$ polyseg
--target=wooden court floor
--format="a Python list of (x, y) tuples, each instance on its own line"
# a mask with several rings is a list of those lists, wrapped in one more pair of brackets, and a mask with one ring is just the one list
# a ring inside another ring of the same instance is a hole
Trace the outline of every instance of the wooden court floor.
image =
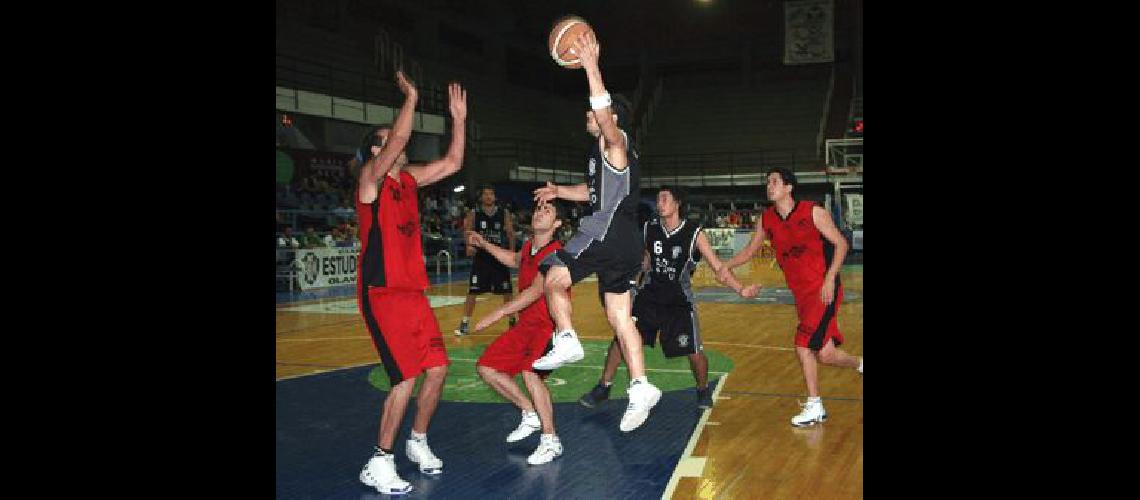
[[(796, 318), (793, 304), (741, 304), (700, 302), (697, 307), (706, 349), (717, 350), (731, 358), (735, 365), (696, 440), (691, 456), (705, 458), (700, 477), (681, 477), (671, 498), (741, 498), (804, 499), (863, 498), (863, 394), (861, 377), (854, 370), (820, 366), (820, 387), (829, 420), (812, 428), (796, 429), (788, 422), (799, 410), (797, 403), (807, 397), (792, 342)], [(276, 377), (280, 379), (379, 361), (359, 315), (285, 311), (279, 305), (276, 315)], [(863, 355), (862, 266), (847, 266), (841, 275), (845, 290), (856, 299), (846, 298), (839, 311), (840, 328), (846, 340), (843, 349), (856, 356)], [(604, 340), (613, 337), (597, 299), (596, 281), (576, 284), (573, 300), (575, 326), (582, 338)], [(488, 343), (506, 328), (505, 323), (493, 326), (481, 334), (458, 338), (451, 334), (462, 315), (462, 303), (435, 309), (448, 348)], [(767, 287), (785, 287), (781, 273), (767, 259), (757, 259), (736, 273), (746, 283), (758, 282)], [(462, 297), (466, 291), (465, 281), (431, 287), (430, 294)], [(717, 287), (707, 266), (700, 266), (694, 278), (694, 288)], [(481, 317), (501, 303), (497, 296), (477, 303), (473, 319)], [(623, 366), (617, 377), (626, 376)]]

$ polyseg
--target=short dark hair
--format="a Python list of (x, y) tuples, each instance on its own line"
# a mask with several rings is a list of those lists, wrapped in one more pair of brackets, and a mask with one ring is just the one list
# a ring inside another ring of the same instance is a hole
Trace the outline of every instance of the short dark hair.
[(360, 147), (358, 150), (358, 156), (363, 158), (362, 163), (368, 161), (372, 156), (371, 147), (376, 146), (382, 146), (381, 140), (376, 137), (377, 133), (382, 130), (390, 130), (394, 127), (389, 123), (381, 124), (369, 130), (369, 132), (362, 138)]
[(783, 183), (790, 186), (795, 187), (798, 185), (798, 181), (795, 175), (791, 170), (784, 167), (777, 167), (769, 171), (766, 177), (774, 173), (779, 175)]
[(484, 184), (479, 187), (479, 188), (478, 192), (480, 197), (482, 195), (484, 190), (491, 190), (494, 194), (495, 190), (495, 189), (492, 185), (488, 184)]
[(618, 127), (632, 135), (631, 125), (633, 109), (632, 104), (623, 94), (611, 94), (612, 103), (611, 108), (614, 113), (618, 115)]
[[(611, 100), (612, 102), (610, 106), (612, 113), (617, 115), (617, 126), (628, 133), (626, 134), (633, 134), (632, 130), (630, 130), (633, 110), (633, 105), (626, 97), (621, 94), (615, 93), (611, 93)], [(587, 104), (587, 110), (592, 109)]]
[(668, 191), (678, 203), (680, 211), (684, 212), (685, 205), (687, 201), (687, 193), (685, 189), (678, 186), (666, 185), (662, 185), (658, 188), (658, 192)]

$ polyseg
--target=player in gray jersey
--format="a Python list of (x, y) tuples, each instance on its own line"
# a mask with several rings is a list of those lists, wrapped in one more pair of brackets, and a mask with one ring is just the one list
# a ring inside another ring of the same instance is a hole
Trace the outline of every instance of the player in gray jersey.
[(539, 267), (543, 274), (548, 307), (556, 325), (552, 350), (532, 364), (534, 369), (549, 370), (583, 359), (584, 352), (571, 323), (571, 305), (567, 291), (571, 285), (592, 274), (596, 274), (607, 318), (617, 337), (630, 370), (629, 403), (619, 425), (621, 432), (629, 432), (641, 426), (661, 397), (661, 391), (647, 380), (639, 335), (632, 318), (632, 293), (641, 264), (643, 241), (637, 218), (637, 207), (639, 200), (639, 174), (638, 159), (630, 138), (623, 129), (629, 127), (631, 106), (621, 98), (612, 98), (605, 88), (598, 63), (600, 48), (592, 33), (587, 32), (575, 40), (572, 50), (580, 59), (588, 80), (590, 109), (586, 114), (586, 129), (593, 138), (587, 157), (587, 183), (559, 187), (549, 182), (535, 191), (536, 202), (550, 202), (557, 198), (589, 202), (588, 213), (581, 219), (578, 230), (562, 250), (547, 257)]
[[(708, 386), (708, 361), (703, 351), (703, 346), (691, 283), (691, 278), (702, 255), (716, 273), (723, 266), (698, 223), (680, 217), (686, 196), (677, 187), (661, 186), (657, 195), (657, 211), (659, 218), (646, 222), (642, 229), (645, 241), (643, 267), (645, 274), (644, 282), (634, 301), (633, 315), (644, 345), (654, 347), (659, 331), (663, 353), (669, 358), (687, 355), (695, 378), (698, 407), (711, 409), (712, 399)], [(579, 400), (581, 404), (591, 408), (608, 399), (612, 380), (622, 359), (622, 354), (616, 342), (611, 342), (602, 376), (597, 386)], [(730, 271), (721, 282), (745, 298), (755, 297), (761, 285), (743, 286)]]

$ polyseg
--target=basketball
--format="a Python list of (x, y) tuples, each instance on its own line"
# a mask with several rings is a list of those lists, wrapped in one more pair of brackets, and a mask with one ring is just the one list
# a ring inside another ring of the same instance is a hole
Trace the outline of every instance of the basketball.
[(573, 15), (569, 15), (561, 18), (555, 22), (549, 36), (548, 45), (552, 59), (559, 65), (568, 69), (577, 69), (582, 67), (576, 55), (569, 53), (574, 41), (583, 33), (592, 32), (592, 28), (583, 18)]

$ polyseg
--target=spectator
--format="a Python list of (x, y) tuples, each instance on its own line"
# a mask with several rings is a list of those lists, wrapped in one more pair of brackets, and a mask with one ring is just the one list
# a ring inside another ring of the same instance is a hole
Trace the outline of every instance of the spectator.
[(283, 232), (283, 236), (277, 238), (277, 248), (285, 248), (296, 249), (300, 247), (300, 243), (298, 241), (293, 235), (291, 226), (285, 226)]
[(337, 247), (337, 241), (339, 238), (339, 228), (334, 227), (331, 232), (325, 235), (322, 239), (325, 247)]
[(316, 248), (325, 247), (324, 242), (317, 234), (314, 227), (310, 225), (306, 227), (306, 231), (301, 240), (301, 248), (309, 249), (310, 248)]

